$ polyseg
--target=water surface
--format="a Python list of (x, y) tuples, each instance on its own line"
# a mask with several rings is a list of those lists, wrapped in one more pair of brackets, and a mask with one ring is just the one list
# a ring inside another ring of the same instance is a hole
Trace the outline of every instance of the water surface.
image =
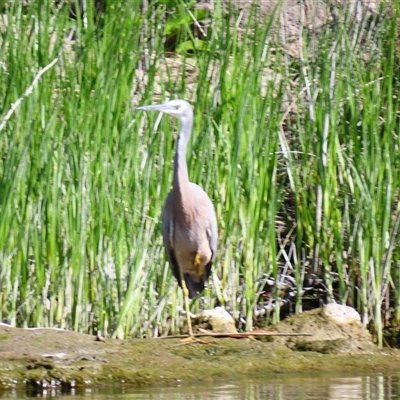
[(67, 399), (82, 400), (126, 400), (130, 399), (135, 400), (153, 399), (166, 400), (196, 400), (203, 399), (226, 400), (252, 400), (261, 399), (298, 400), (302, 399), (313, 400), (327, 399), (331, 400), (360, 399), (367, 400), (400, 399), (400, 368), (399, 366), (399, 374), (389, 376), (372, 374), (364, 376), (334, 375), (325, 375), (316, 374), (312, 376), (301, 375), (281, 376), (277, 378), (267, 378), (263, 381), (244, 380), (235, 382), (206, 383), (191, 385), (177, 381), (176, 385), (164, 387), (140, 388), (125, 387), (103, 388), (90, 388), (64, 393), (57, 389), (50, 389), (34, 393), (11, 391), (0, 393), (0, 398), (25, 399), (31, 397), (52, 398), (63, 397)]

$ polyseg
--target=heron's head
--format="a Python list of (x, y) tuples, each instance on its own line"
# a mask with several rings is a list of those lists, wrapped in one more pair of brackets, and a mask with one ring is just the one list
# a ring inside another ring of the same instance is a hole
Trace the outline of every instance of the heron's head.
[(138, 107), (137, 110), (152, 111), (159, 111), (170, 115), (181, 120), (191, 117), (193, 113), (191, 105), (187, 101), (178, 99), (176, 100), (172, 100), (162, 104), (149, 105), (145, 106)]

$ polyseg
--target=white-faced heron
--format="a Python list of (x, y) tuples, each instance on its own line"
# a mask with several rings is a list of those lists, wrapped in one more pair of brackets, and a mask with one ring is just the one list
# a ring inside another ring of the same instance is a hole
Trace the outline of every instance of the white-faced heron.
[(174, 169), (172, 189), (167, 197), (163, 211), (162, 220), (162, 230), (165, 249), (173, 273), (183, 291), (188, 323), (189, 336), (193, 338), (189, 307), (189, 299), (194, 297), (203, 290), (211, 271), (211, 266), (216, 254), (218, 237), (217, 228), (217, 221), (214, 207), (209, 197), (201, 187), (189, 181), (186, 157), (187, 148), (193, 124), (193, 111), (191, 105), (183, 100), (173, 100), (162, 104), (143, 106), (137, 109), (147, 111), (151, 110), (160, 111), (178, 119), (180, 123), (180, 130), (174, 160)]

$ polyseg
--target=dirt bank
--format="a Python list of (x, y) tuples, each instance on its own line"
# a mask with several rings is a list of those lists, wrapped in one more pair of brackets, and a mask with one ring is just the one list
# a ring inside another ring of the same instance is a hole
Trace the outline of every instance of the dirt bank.
[(179, 379), (183, 382), (233, 379), (244, 376), (257, 378), (292, 372), (333, 371), (351, 371), (359, 373), (386, 372), (397, 370), (400, 360), (400, 352), (396, 350), (380, 350), (374, 346), (367, 354), (360, 354), (355, 357), (351, 354), (323, 354), (317, 351), (305, 351), (293, 350), (270, 338), (260, 340), (244, 339), (209, 339), (215, 342), (207, 345), (198, 344), (181, 346), (178, 339), (108, 340), (104, 342), (96, 341), (95, 337), (72, 332), (47, 329), (39, 329), (29, 330), (0, 326), (0, 383), (2, 388), (49, 385), (62, 385), (67, 389), (70, 385), (83, 386), (116, 383), (139, 385), (156, 385), (173, 383)]

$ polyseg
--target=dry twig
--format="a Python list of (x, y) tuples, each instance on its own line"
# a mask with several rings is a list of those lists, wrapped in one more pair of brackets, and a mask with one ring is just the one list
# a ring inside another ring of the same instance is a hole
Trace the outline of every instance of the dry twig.
[(3, 119), (0, 125), (0, 132), (2, 131), (13, 114), (23, 101), (23, 100), (31, 94), (32, 94), (34, 88), (37, 84), (43, 74), (51, 68), (58, 62), (59, 58), (57, 56), (53, 61), (43, 68), (40, 69), (34, 79), (32, 83), (27, 89), (24, 93), (16, 102), (12, 104), (9, 110)]

